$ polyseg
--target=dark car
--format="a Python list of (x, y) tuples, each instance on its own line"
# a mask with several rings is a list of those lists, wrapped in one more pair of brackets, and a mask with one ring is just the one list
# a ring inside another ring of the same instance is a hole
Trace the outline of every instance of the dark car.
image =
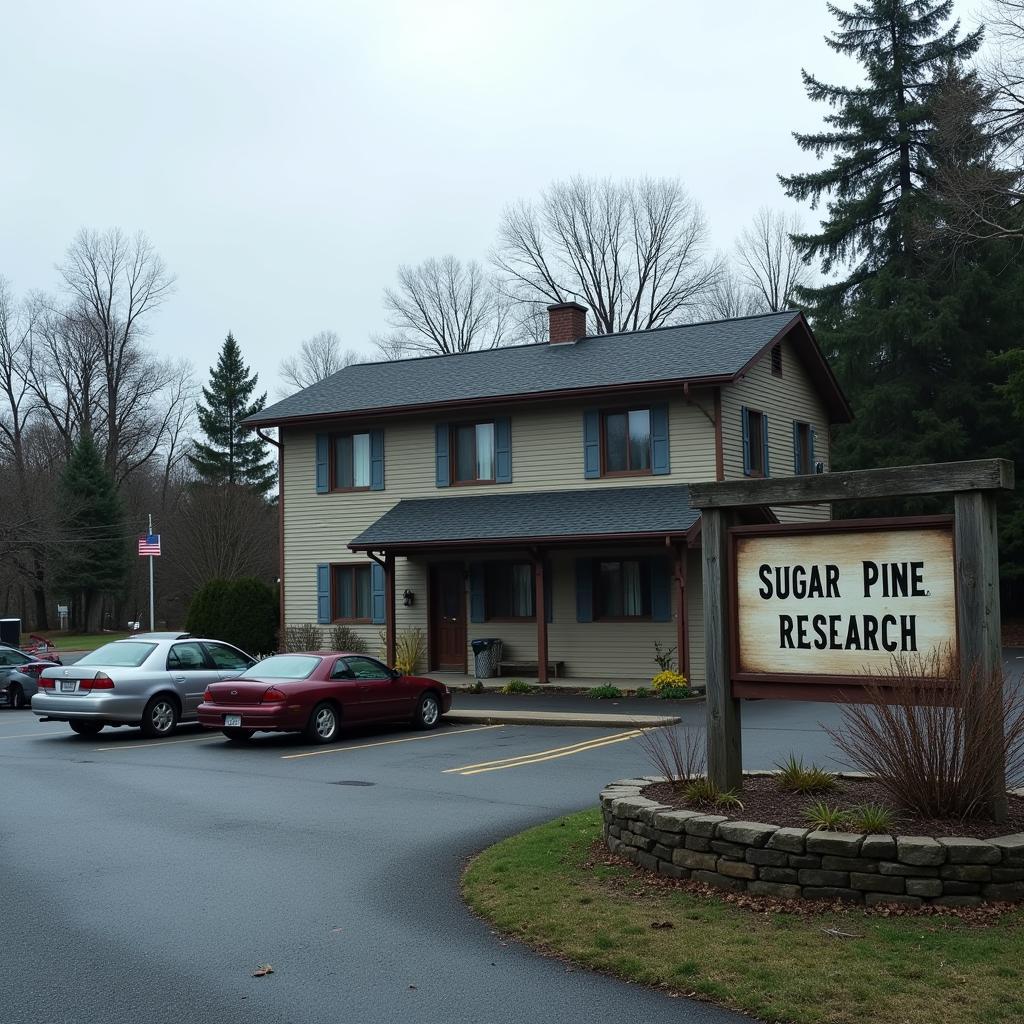
[(338, 737), (342, 723), (350, 724), (404, 720), (422, 729), (434, 729), (451, 706), (451, 693), (445, 685), (435, 680), (403, 674), (366, 655), (354, 653), (310, 652), (276, 655), (255, 664), (232, 680), (209, 685), (197, 710), (199, 723), (209, 729), (220, 729), (230, 740), (247, 741), (257, 731), (301, 731), (310, 742), (329, 743)]
[(46, 669), (61, 664), (57, 655), (50, 655), (45, 658), (33, 655), (3, 643), (0, 647), (0, 695), (12, 709), (21, 709), (27, 707), (32, 697), (37, 691), (40, 674)]

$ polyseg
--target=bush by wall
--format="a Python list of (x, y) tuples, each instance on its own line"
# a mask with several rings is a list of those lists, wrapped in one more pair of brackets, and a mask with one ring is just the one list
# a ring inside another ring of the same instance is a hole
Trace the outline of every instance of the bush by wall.
[(272, 587), (254, 578), (245, 578), (236, 580), (212, 580), (199, 590), (190, 605), (186, 619), (186, 628), (192, 635), (227, 641), (252, 655), (270, 654), (276, 650), (276, 637), (278, 622), (278, 597)]

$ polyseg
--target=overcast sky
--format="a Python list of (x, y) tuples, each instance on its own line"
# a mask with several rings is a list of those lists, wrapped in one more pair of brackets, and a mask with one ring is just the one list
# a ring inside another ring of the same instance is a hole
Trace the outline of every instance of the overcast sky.
[(854, 81), (857, 67), (827, 48), (822, 36), (833, 27), (823, 0), (654, 0), (647, 2), (592, 0), (413, 0), (257, 2), (253, 0), (181, 0), (159, 5), (141, 0), (6, 0), (2, 21), (0, 164), (0, 271), (19, 290), (57, 288), (54, 266), (80, 226), (145, 230), (178, 279), (176, 292), (152, 320), (153, 341), (164, 353), (188, 356), (203, 377), (229, 328), (274, 398), (279, 360), (304, 338), (326, 327), (337, 331), (346, 346), (369, 351), (369, 335), (385, 328), (380, 295), (400, 264), (446, 253), (485, 260), (503, 206), (566, 176), (679, 176), (706, 211), (715, 247), (725, 249), (761, 205), (788, 208), (775, 174), (813, 166), (789, 133), (817, 127), (822, 113), (804, 97), (801, 65), (827, 80)]

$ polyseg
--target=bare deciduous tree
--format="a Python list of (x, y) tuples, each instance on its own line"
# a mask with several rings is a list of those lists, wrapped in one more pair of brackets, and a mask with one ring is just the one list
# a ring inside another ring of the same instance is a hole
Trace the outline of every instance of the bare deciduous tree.
[(993, 91), (993, 113), (997, 130), (1008, 132), (1010, 143), (1019, 161), (1024, 143), (1024, 0), (991, 0), (986, 19), (986, 36), (991, 54), (985, 64), (985, 76)]
[(40, 312), (37, 301), (17, 302), (6, 279), (0, 276), (0, 396), (4, 404), (0, 407), (0, 455), (13, 464), (19, 476), (23, 476), (26, 468), (25, 434), (34, 410), (30, 378), (34, 334), (38, 323)]
[(798, 215), (789, 216), (762, 206), (751, 225), (743, 230), (736, 244), (737, 256), (743, 281), (754, 296), (754, 312), (776, 312), (795, 307), (799, 289), (810, 284), (812, 271), (803, 261), (799, 250), (791, 239), (803, 230)]
[(323, 380), (347, 366), (361, 361), (360, 355), (352, 349), (342, 350), (339, 337), (334, 331), (324, 330), (303, 341), (298, 352), (281, 361), (279, 372), (285, 386), (283, 394), (290, 394)]
[(59, 270), (72, 301), (73, 318), (92, 339), (99, 354), (102, 390), (101, 412), (105, 437), (105, 458), (110, 469), (119, 480), (153, 456), (160, 442), (154, 441), (151, 424), (144, 422), (153, 418), (155, 401), (170, 379), (169, 368), (151, 357), (141, 344), (147, 329), (147, 318), (169, 296), (175, 281), (149, 240), (141, 232), (130, 238), (117, 228), (101, 233), (82, 229), (72, 243)]
[(453, 354), (498, 347), (513, 340), (513, 323), (508, 302), (481, 266), (474, 261), (464, 263), (452, 255), (437, 259), (431, 258), (416, 266), (402, 265), (398, 272), (398, 287), (385, 290), (384, 302), (388, 321), (395, 331), (373, 340), (383, 358), (392, 359), (418, 355)]
[(573, 300), (585, 303), (593, 313), (598, 334), (639, 330), (692, 319), (721, 270), (719, 262), (706, 256), (707, 230), (703, 212), (676, 179), (646, 179), (618, 181), (575, 178), (553, 184), (535, 203), (522, 202), (506, 208), (493, 257), (506, 293), (521, 306), (532, 307)]
[(765, 311), (760, 295), (751, 288), (743, 276), (734, 267), (726, 266), (707, 290), (699, 308), (699, 318), (703, 320), (718, 320), (749, 316)]

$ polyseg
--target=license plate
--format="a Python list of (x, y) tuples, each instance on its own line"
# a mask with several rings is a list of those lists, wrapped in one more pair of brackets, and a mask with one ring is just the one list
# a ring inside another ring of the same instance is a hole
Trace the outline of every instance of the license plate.
[(241, 727), (242, 723), (241, 715), (224, 715), (224, 723), (225, 727)]
[(74, 692), (77, 685), (77, 680), (60, 680), (60, 688), (61, 692)]

